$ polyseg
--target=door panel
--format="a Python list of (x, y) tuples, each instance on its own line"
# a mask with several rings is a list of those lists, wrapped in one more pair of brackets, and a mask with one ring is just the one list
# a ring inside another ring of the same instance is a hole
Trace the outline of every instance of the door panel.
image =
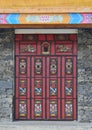
[(16, 77), (30, 77), (30, 57), (22, 56), (18, 56), (20, 57), (16, 57)]
[(45, 77), (45, 57), (38, 56), (34, 57), (34, 55), (31, 60), (31, 73), (32, 71), (31, 77)]
[(61, 72), (62, 77), (76, 77), (76, 56), (62, 56), (62, 66), (63, 70), (62, 68), (62, 74)]
[(67, 99), (62, 99), (62, 103), (61, 101), (62, 105), (62, 119), (65, 120), (73, 120), (71, 119), (75, 120), (76, 118), (76, 99), (71, 99), (65, 98)]
[(30, 119), (30, 99), (22, 99), (24, 98), (18, 99), (16, 98), (15, 102), (16, 104), (15, 109), (16, 107), (15, 116), (17, 120), (21, 119), (22, 120), (26, 119)]
[(52, 120), (57, 120), (58, 119), (59, 120), (61, 115), (60, 114), (60, 99), (47, 99), (47, 112), (48, 110), (47, 115), (47, 119)]
[(31, 93), (32, 98), (45, 98), (45, 78), (32, 78), (31, 81), (32, 84)]
[(16, 35), (15, 56), (15, 68), (16, 66), (15, 75), (15, 100), (14, 98), (15, 106), (15, 119), (18, 120), (76, 120), (77, 117), (76, 110), (76, 60), (77, 52), (76, 45), (76, 35), (66, 35), (61, 34), (57, 35), (47, 34), (35, 35), (29, 34), (27, 35)]
[(32, 99), (32, 112), (31, 110), (32, 114), (31, 112), (32, 116), (31, 114), (33, 120), (36, 119), (45, 119), (45, 115), (46, 117), (45, 112), (46, 111), (45, 104), (45, 99), (41, 99), (37, 98), (39, 99), (35, 98), (37, 99)]

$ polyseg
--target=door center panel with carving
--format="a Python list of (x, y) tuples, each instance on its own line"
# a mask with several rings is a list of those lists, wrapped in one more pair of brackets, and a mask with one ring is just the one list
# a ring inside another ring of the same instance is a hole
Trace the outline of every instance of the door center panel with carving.
[(14, 119), (17, 120), (75, 120), (77, 119), (76, 104), (77, 99), (76, 98), (76, 71), (77, 43), (77, 36), (74, 34), (52, 34), (54, 35), (48, 34), (43, 35), (21, 34), (17, 34), (15, 40), (15, 72), (15, 85), (14, 108), (15, 112)]

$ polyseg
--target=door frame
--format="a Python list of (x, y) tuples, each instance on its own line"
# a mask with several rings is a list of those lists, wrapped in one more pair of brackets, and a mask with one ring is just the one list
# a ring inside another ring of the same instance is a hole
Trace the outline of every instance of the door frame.
[(77, 34), (78, 33), (78, 29), (15, 29), (15, 34)]

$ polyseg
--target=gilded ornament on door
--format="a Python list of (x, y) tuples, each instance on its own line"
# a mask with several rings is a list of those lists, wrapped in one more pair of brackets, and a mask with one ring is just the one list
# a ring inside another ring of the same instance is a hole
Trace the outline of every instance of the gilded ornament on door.
[(48, 42), (43, 42), (42, 45), (42, 54), (50, 54), (50, 43)]
[(69, 117), (71, 118), (73, 113), (73, 108), (72, 101), (71, 100), (67, 100), (65, 104), (65, 113), (66, 117), (70, 118)]
[(22, 95), (26, 95), (26, 90), (27, 84), (26, 80), (21, 79), (19, 82), (19, 94)]
[(28, 45), (27, 45), (23, 48), (21, 48), (21, 52), (35, 52), (37, 50), (33, 47), (34, 46), (30, 44)]
[(58, 45), (57, 48), (57, 52), (69, 52), (73, 49), (65, 45)]
[(42, 60), (40, 59), (36, 59), (35, 62), (35, 73), (37, 74), (41, 74), (42, 72)]
[(72, 96), (73, 87), (73, 83), (72, 80), (68, 80), (68, 78), (65, 82), (65, 92), (66, 96)]
[(40, 100), (35, 100), (35, 105), (34, 106), (35, 108), (34, 109), (35, 117), (41, 117), (42, 115), (42, 101)]
[(42, 95), (42, 80), (35, 80), (35, 95)]
[(57, 81), (55, 80), (50, 80), (50, 95), (52, 96), (57, 95)]
[(66, 59), (66, 66), (65, 64), (66, 68), (66, 74), (72, 74), (73, 65), (72, 60), (73, 59), (68, 58), (70, 59)]
[(24, 117), (26, 117), (27, 113), (27, 108), (26, 101), (24, 100), (20, 100), (19, 105), (19, 116), (23, 118)]
[(57, 72), (57, 60), (55, 59), (51, 59), (50, 62), (50, 73), (52, 74), (56, 74)]
[(57, 101), (53, 100), (51, 100), (50, 103), (50, 117), (56, 117), (57, 115)]
[(27, 70), (27, 66), (26, 59), (20, 59), (20, 65), (19, 66), (20, 70), (20, 74), (26, 74)]

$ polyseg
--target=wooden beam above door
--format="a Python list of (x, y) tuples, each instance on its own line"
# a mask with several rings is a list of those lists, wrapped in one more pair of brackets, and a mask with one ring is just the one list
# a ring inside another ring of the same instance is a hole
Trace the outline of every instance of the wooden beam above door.
[(0, 13), (31, 13), (29, 12), (34, 13), (76, 13), (80, 12), (82, 13), (86, 12), (84, 13), (92, 12), (92, 0), (75, 0), (77, 1), (71, 0), (56, 0), (52, 1), (52, 0), (51, 1), (49, 0), (43, 1), (45, 0), (21, 0), (17, 1), (11, 0), (3, 0), (3, 1), (1, 0), (0, 3)]
[(72, 28), (72, 29), (75, 28), (73, 29), (78, 28), (76, 29), (81, 28), (90, 28), (91, 29), (92, 28), (92, 24), (59, 24), (61, 25), (57, 24), (59, 25), (53, 24), (52, 25), (48, 24), (49, 25), (45, 24), (41, 25), (40, 23), (40, 25), (38, 24), (34, 25), (36, 24), (30, 24), (32, 25), (26, 24), (9, 24), (3, 25), (5, 24), (0, 24), (0, 28), (15, 28), (13, 29), (20, 28), (18, 29), (22, 28), (20, 29), (24, 28), (22, 29), (26, 28), (25, 29), (29, 28), (34, 29), (38, 28), (42, 28), (47, 29), (45, 28), (49, 29), (47, 28), (53, 28), (57, 29), (64, 28), (64, 29), (69, 28), (67, 29)]

